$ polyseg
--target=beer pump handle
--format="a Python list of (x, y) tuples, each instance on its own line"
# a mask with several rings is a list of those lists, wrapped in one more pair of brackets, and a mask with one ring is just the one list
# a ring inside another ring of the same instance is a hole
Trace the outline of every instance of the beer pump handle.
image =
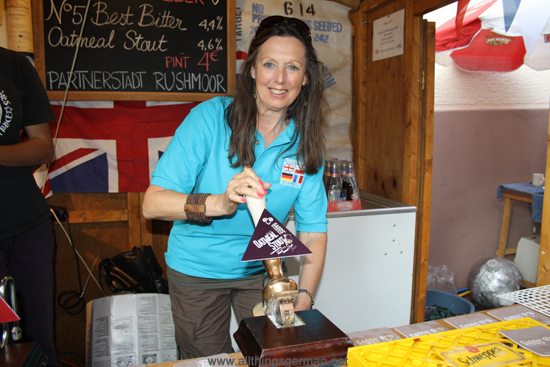
[(260, 199), (253, 197), (245, 196), (246, 202), (246, 204), (251, 215), (254, 223), (255, 227), (257, 226), (263, 212), (266, 207), (266, 203), (265, 196), (261, 199)]
[[(256, 227), (266, 206), (266, 201), (265, 196), (260, 199), (254, 197), (244, 196), (246, 200), (246, 204), (249, 211), (253, 220), (255, 227)], [(249, 168), (249, 166), (244, 166), (243, 171)]]

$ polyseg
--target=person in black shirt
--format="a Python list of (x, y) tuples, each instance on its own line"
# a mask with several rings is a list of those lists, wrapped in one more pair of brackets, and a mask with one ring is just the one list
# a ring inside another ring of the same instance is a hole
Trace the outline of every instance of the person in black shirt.
[[(23, 337), (22, 341), (37, 343), (48, 358), (48, 366), (59, 366), (54, 345), (53, 324), (53, 289), (54, 285), (53, 264), (54, 238), (49, 207), (33, 176), (31, 167), (50, 162), (53, 158), (54, 150), (49, 123), (56, 120), (44, 88), (35, 69), (23, 54), (0, 47), (0, 258), (0, 280), (9, 274), (14, 280), (17, 294), (18, 308)], [(28, 139), (20, 137), (23, 129)]]

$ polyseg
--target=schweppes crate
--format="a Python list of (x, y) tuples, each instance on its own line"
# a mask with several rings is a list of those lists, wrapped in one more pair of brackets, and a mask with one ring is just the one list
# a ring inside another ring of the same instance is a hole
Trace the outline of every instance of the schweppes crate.
[[(543, 357), (523, 348), (499, 332), (504, 331), (540, 327), (546, 328), (550, 333), (550, 328), (530, 318), (522, 318), (517, 320), (498, 322), (475, 327), (454, 330), (412, 338), (403, 339), (375, 344), (349, 348), (347, 356), (347, 363), (349, 367), (365, 367), (369, 366), (386, 367), (410, 367), (414, 366), (437, 367), (447, 367), (462, 366), (467, 367), (514, 366), (550, 367), (550, 357)], [(546, 340), (547, 345), (550, 349), (550, 340)]]

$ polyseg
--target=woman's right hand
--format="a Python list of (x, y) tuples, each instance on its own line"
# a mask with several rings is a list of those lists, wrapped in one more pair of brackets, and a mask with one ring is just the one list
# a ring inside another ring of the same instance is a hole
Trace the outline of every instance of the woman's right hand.
[(258, 175), (249, 166), (245, 166), (243, 171), (233, 176), (232, 180), (230, 180), (224, 193), (221, 198), (220, 203), (221, 211), (227, 215), (233, 214), (236, 210), (238, 206), (246, 201), (245, 196), (253, 197), (261, 199), (267, 194), (267, 191), (272, 185), (266, 182), (262, 182)]

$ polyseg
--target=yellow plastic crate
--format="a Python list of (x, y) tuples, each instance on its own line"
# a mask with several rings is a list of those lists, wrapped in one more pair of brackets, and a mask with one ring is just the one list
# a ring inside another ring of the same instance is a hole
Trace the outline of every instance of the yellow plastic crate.
[(524, 356), (526, 360), (506, 365), (514, 366), (550, 367), (550, 357), (541, 357), (529, 351), (519, 348), (517, 344), (499, 334), (499, 330), (513, 330), (538, 326), (542, 326), (550, 330), (548, 327), (530, 318), (524, 318), (510, 321), (499, 322), (481, 326), (454, 330), (412, 338), (403, 339), (375, 344), (348, 348), (348, 367), (364, 367), (369, 366), (385, 367), (410, 366), (441, 367), (454, 366), (439, 354), (459, 347), (481, 345), (495, 342), (499, 342)]

